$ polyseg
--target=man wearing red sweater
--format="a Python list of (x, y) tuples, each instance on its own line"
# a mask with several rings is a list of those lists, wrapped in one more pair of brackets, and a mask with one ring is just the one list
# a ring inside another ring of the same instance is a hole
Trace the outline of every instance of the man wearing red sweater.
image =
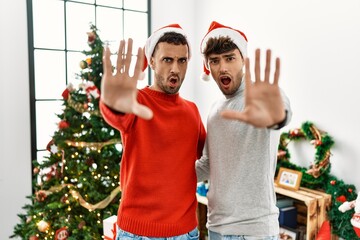
[[(165, 239), (170, 237), (177, 240), (198, 239), (196, 211), (197, 206), (195, 161), (201, 156), (206, 134), (199, 112), (195, 104), (179, 96), (179, 90), (184, 80), (190, 55), (190, 48), (185, 33), (178, 24), (172, 24), (155, 31), (147, 40), (144, 51), (140, 48), (137, 53), (137, 58), (134, 73), (129, 75), (132, 50), (132, 39), (129, 39), (125, 51), (125, 41), (120, 42), (115, 74), (113, 74), (110, 58), (111, 53), (107, 46), (104, 51), (104, 74), (102, 79), (100, 109), (106, 121), (121, 132), (123, 147), (120, 175), (120, 185), (122, 192), (122, 198), (119, 206), (117, 222), (118, 228), (117, 239)], [(150, 86), (137, 90), (136, 85), (148, 64), (154, 72), (154, 83)]]

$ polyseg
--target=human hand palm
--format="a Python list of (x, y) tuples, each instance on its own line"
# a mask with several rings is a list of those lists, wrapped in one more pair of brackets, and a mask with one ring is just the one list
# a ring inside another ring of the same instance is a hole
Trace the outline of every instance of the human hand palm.
[(132, 39), (129, 39), (128, 44), (127, 51), (125, 54), (125, 42), (123, 39), (120, 43), (116, 66), (116, 73), (113, 75), (113, 69), (110, 58), (111, 53), (108, 47), (105, 46), (103, 60), (103, 75), (101, 83), (101, 92), (102, 90), (101, 98), (104, 103), (111, 108), (117, 111), (125, 113), (132, 113), (144, 119), (151, 119), (153, 115), (152, 111), (147, 107), (138, 103), (137, 100), (137, 80), (143, 79), (142, 65), (144, 61), (144, 54), (141, 48), (138, 48), (137, 59), (133, 75), (130, 77), (129, 71), (132, 55)]
[(245, 66), (246, 70), (245, 75), (245, 106), (243, 111), (225, 110), (221, 114), (224, 118), (242, 121), (259, 128), (268, 127), (282, 121), (285, 117), (285, 112), (278, 84), (280, 69), (280, 60), (276, 58), (276, 69), (274, 75), (274, 79), (272, 83), (269, 81), (270, 69), (271, 51), (267, 50), (264, 80), (260, 80), (260, 50), (256, 49), (255, 68), (255, 82), (251, 81), (250, 66), (249, 59), (245, 59)]

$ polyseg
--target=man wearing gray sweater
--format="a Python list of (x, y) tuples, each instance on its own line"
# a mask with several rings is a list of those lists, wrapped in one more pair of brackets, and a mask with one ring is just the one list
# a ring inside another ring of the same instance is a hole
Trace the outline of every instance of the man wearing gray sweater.
[(279, 211), (276, 205), (276, 195), (274, 189), (274, 177), (276, 168), (277, 152), (280, 134), (279, 129), (288, 124), (292, 116), (289, 100), (278, 85), (280, 66), (280, 60), (276, 58), (274, 77), (270, 78), (271, 50), (266, 51), (266, 64), (262, 80), (260, 70), (260, 49), (255, 50), (255, 77), (251, 80), (249, 59), (247, 57), (247, 37), (240, 31), (213, 21), (201, 44), (201, 50), (204, 57), (204, 79), (208, 78), (210, 73), (225, 97), (214, 103), (210, 111), (207, 122), (207, 139), (202, 158), (196, 162), (198, 181), (209, 180), (208, 205), (208, 220), (207, 224), (210, 240), (230, 239), (235, 240), (253, 240), (264, 239), (269, 240), (278, 239), (279, 233), (278, 215)]

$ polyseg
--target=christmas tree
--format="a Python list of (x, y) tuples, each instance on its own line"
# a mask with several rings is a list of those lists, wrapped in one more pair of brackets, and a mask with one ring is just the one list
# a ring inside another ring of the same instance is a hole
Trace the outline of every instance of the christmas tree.
[(94, 25), (90, 25), (91, 31), (87, 33), (90, 50), (83, 51), (85, 57), (81, 62), (78, 77), (80, 83), (78, 87), (69, 84), (62, 94), (64, 110), (61, 114), (56, 114), (59, 118), (58, 128), (46, 148), (50, 154), (42, 161), (33, 160), (33, 180), (34, 194), (27, 197), (31, 200), (31, 204), (26, 204), (23, 208), (27, 214), (18, 214), (21, 222), (15, 226), (12, 238), (17, 236), (23, 239), (77, 239), (103, 239), (103, 220), (112, 215), (116, 215), (120, 197), (119, 182), (119, 176), (120, 160), (122, 151), (120, 137), (120, 133), (105, 122), (99, 110), (100, 84), (103, 70), (102, 61), (103, 43), (98, 35), (98, 31)]

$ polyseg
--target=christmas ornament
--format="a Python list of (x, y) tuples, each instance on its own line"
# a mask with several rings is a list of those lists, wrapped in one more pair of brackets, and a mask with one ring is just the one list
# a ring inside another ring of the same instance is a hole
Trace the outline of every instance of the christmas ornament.
[(82, 229), (86, 224), (85, 221), (81, 221), (78, 225), (78, 229)]
[(36, 236), (31, 236), (30, 235), (29, 240), (38, 240), (40, 239)]
[(92, 45), (95, 41), (96, 37), (96, 33), (92, 32), (87, 32), (88, 37), (88, 41), (87, 41), (89, 45)]
[(65, 240), (67, 239), (69, 235), (68, 231), (66, 227), (61, 227), (63, 228), (58, 229), (55, 234), (55, 240)]
[(346, 201), (341, 205), (339, 206), (338, 210), (343, 213), (349, 210), (354, 209), (355, 211), (350, 221), (353, 227), (353, 229), (357, 236), (360, 238), (360, 193), (359, 191), (356, 200), (350, 201)]
[(36, 200), (39, 202), (43, 202), (46, 198), (47, 196), (46, 191), (42, 190), (40, 190), (36, 192)]
[(41, 220), (37, 225), (39, 231), (41, 232), (45, 232), (49, 229), (50, 225), (49, 223), (43, 220)]
[(88, 67), (88, 65), (86, 61), (84, 60), (80, 61), (80, 64), (79, 65), (81, 69), (84, 69)]
[(71, 125), (65, 120), (61, 120), (63, 121), (60, 121), (58, 125), (59, 129), (64, 129), (69, 127)]
[(305, 122), (300, 129), (298, 128), (289, 131), (281, 134), (279, 147), (278, 152), (278, 161), (290, 161), (290, 154), (287, 145), (292, 141), (305, 140), (309, 140), (311, 144), (315, 147), (315, 158), (313, 163), (310, 167), (305, 174), (308, 174), (315, 178), (317, 178), (329, 170), (330, 166), (330, 156), (331, 154), (330, 149), (334, 142), (330, 136), (325, 132), (320, 130), (311, 123), (309, 122)]

